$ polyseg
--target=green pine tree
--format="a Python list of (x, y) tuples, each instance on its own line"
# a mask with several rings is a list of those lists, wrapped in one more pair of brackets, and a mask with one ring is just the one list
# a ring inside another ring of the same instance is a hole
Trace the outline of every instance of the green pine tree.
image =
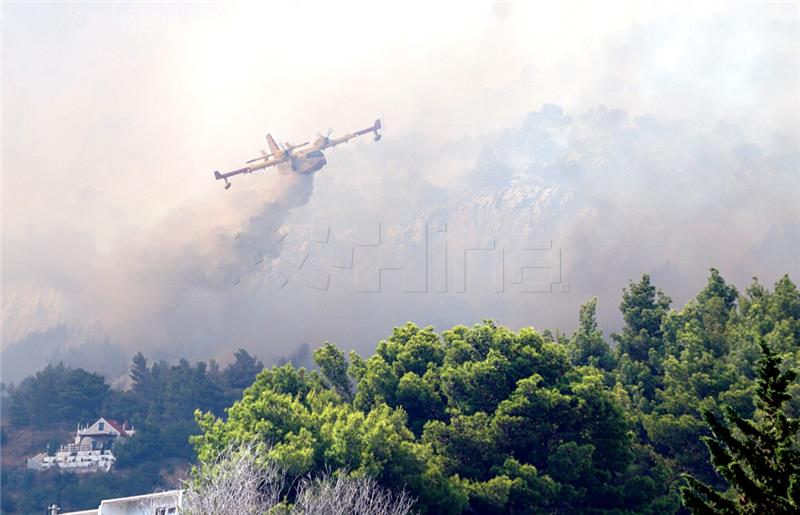
[(619, 308), (623, 316), (625, 325), (621, 334), (610, 335), (619, 345), (620, 353), (627, 354), (635, 361), (644, 362), (648, 360), (650, 349), (660, 350), (663, 345), (662, 321), (670, 309), (671, 299), (653, 285), (648, 274), (644, 274), (638, 283), (630, 282), (629, 287), (623, 290), (623, 296)]
[(681, 490), (684, 505), (695, 514), (785, 514), (800, 513), (800, 441), (798, 435), (800, 420), (787, 417), (782, 408), (783, 403), (791, 399), (788, 388), (797, 376), (794, 370), (780, 371), (781, 358), (772, 352), (766, 343), (760, 342), (763, 355), (757, 364), (757, 380), (756, 389), (757, 403), (762, 415), (760, 420), (745, 420), (728, 406), (724, 407), (725, 424), (707, 410), (704, 415), (713, 435), (704, 439), (711, 457), (711, 462), (717, 472), (731, 486), (727, 492), (721, 493), (690, 475), (684, 476), (687, 483)]
[(614, 356), (609, 346), (603, 338), (602, 331), (598, 328), (596, 311), (597, 303), (597, 298), (595, 297), (580, 306), (579, 325), (568, 344), (571, 361), (577, 365), (591, 365), (606, 370), (612, 370), (615, 364)]

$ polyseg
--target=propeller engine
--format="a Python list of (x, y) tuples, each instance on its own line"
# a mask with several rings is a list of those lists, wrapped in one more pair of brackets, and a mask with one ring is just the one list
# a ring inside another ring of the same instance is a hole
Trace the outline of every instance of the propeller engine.
[(291, 155), (292, 151), (296, 149), (304, 146), (309, 144), (309, 142), (307, 141), (296, 145), (289, 142), (285, 142), (282, 146), (282, 149), (285, 155)]
[(326, 135), (324, 137), (321, 133), (317, 133), (318, 138), (315, 144), (322, 145), (329, 143), (330, 139), (330, 135), (332, 134), (332, 130), (330, 127), (327, 131)]

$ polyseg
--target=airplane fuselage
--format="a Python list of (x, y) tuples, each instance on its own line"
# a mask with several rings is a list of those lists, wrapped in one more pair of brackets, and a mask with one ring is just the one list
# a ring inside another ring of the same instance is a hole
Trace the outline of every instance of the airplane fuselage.
[(327, 164), (327, 160), (322, 152), (317, 150), (303, 155), (293, 156), (287, 164), (289, 164), (292, 172), (303, 174), (310, 174), (318, 171)]

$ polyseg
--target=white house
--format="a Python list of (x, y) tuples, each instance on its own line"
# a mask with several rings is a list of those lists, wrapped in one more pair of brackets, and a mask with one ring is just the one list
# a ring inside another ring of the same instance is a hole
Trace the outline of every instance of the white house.
[(183, 498), (183, 490), (172, 490), (157, 493), (107, 500), (103, 500), (97, 509), (72, 512), (60, 512), (56, 506), (52, 506), (49, 513), (63, 515), (176, 515), (182, 506)]
[(63, 446), (53, 456), (46, 453), (40, 453), (26, 461), (28, 468), (36, 470), (46, 470), (54, 467), (65, 471), (76, 472), (85, 472), (108, 471), (114, 464), (116, 460), (111, 450), (113, 443), (121, 438), (128, 438), (134, 434), (136, 430), (127, 427), (127, 423), (119, 423), (111, 419), (101, 418), (94, 423), (84, 427), (78, 426), (74, 442)]
[(74, 445), (85, 448), (87, 447), (93, 450), (97, 450), (110, 449), (114, 441), (120, 437), (127, 438), (134, 435), (135, 431), (132, 427), (127, 427), (127, 422), (119, 423), (113, 419), (100, 418), (94, 424), (82, 428), (78, 425)]

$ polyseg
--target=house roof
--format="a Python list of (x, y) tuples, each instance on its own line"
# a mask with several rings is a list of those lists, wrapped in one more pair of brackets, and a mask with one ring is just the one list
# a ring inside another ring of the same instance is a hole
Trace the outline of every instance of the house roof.
[(117, 421), (112, 419), (106, 419), (104, 418), (105, 421), (118, 432), (121, 436), (126, 436), (124, 437), (130, 436), (123, 427), (123, 424), (121, 424)]
[[(132, 428), (127, 428), (125, 427), (127, 423), (122, 424), (115, 420), (102, 417), (90, 425), (83, 428), (79, 427), (77, 434), (82, 437), (87, 436), (99, 437), (102, 436), (106, 437), (113, 436), (115, 432), (124, 437), (128, 437), (132, 436), (133, 432)], [(90, 429), (95, 428), (99, 423), (104, 423), (108, 426), (102, 429), (98, 428), (90, 432)]]

